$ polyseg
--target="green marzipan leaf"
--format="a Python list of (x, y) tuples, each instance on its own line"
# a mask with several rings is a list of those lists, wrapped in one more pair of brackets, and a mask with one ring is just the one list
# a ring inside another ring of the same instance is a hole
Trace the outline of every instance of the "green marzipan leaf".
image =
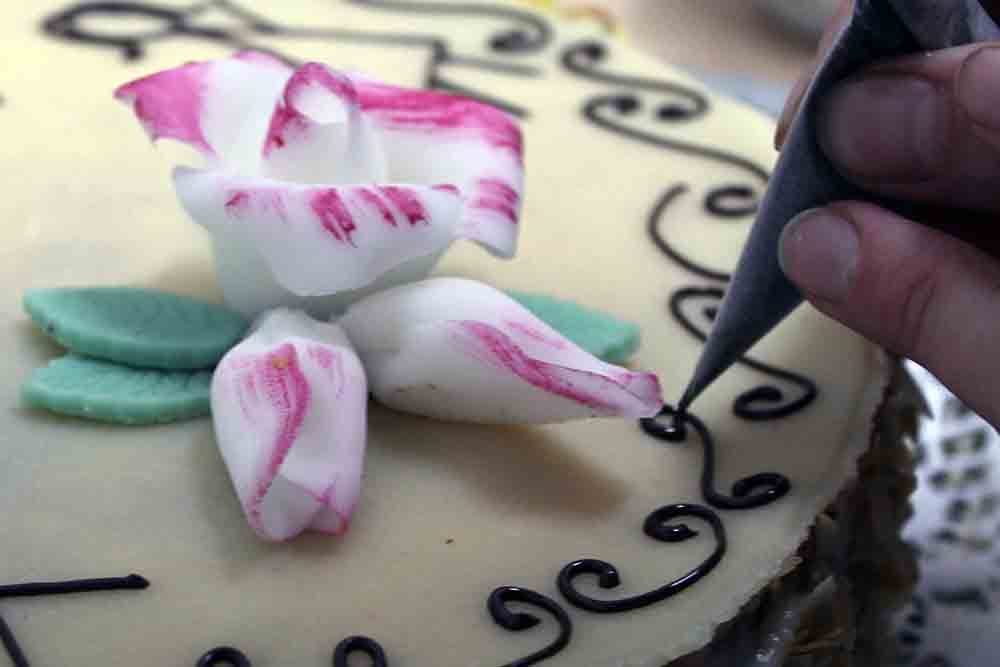
[(110, 287), (104, 288), (29, 289), (24, 296), (24, 308), (43, 331), (73, 352), (137, 367), (173, 370), (211, 368), (241, 338), (249, 325), (243, 317), (223, 307), (168, 293), (147, 289)]
[(137, 369), (105, 361), (70, 354), (54, 360), (44, 367), (35, 370), (21, 389), (25, 404), (57, 413), (98, 421), (135, 425), (174, 422), (208, 415), (210, 411), (209, 393), (212, 371), (166, 371), (155, 369)]
[(509, 295), (540, 319), (586, 351), (609, 363), (622, 364), (632, 357), (638, 349), (640, 342), (640, 330), (638, 325), (620, 320), (610, 314), (546, 295), (515, 291), (507, 291)]

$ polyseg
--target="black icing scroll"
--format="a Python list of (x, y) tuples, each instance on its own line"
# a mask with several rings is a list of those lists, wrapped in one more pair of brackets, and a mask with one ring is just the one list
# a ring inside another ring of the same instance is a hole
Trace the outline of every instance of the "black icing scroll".
[(600, 68), (608, 56), (606, 44), (598, 41), (588, 40), (570, 46), (563, 52), (562, 61), (565, 68), (578, 76), (589, 80), (626, 88), (629, 92), (617, 96), (620, 105), (630, 107), (626, 112), (636, 109), (639, 99), (636, 92), (656, 93), (671, 98), (671, 101), (659, 105), (656, 110), (657, 117), (663, 121), (677, 121), (690, 120), (706, 114), (709, 109), (708, 99), (699, 92), (676, 83), (616, 73)]
[(786, 495), (791, 489), (790, 481), (785, 476), (778, 473), (759, 473), (737, 480), (732, 487), (732, 496), (727, 496), (715, 490), (715, 441), (706, 425), (694, 415), (688, 412), (681, 414), (669, 406), (664, 408), (659, 417), (671, 418), (671, 422), (665, 426), (658, 417), (640, 420), (641, 427), (647, 434), (665, 441), (677, 443), (686, 440), (689, 426), (696, 433), (703, 449), (703, 464), (701, 480), (701, 492), (706, 501), (714, 507), (725, 510), (742, 510), (758, 508), (771, 503)]
[(653, 120), (662, 125), (697, 119), (709, 111), (709, 100), (696, 90), (677, 83), (632, 77), (603, 70), (599, 67), (608, 57), (608, 47), (602, 42), (587, 40), (569, 46), (562, 54), (562, 65), (570, 72), (582, 78), (600, 82), (625, 89), (620, 92), (597, 95), (586, 100), (583, 107), (583, 114), (590, 122), (603, 129), (646, 144), (711, 160), (744, 170), (764, 186), (769, 176), (767, 170), (750, 160), (731, 152), (663, 136), (628, 123), (628, 119), (644, 109), (640, 94), (652, 94), (673, 97), (671, 102), (662, 102), (654, 107)]
[(503, 666), (504, 667), (529, 667), (556, 655), (568, 645), (572, 636), (572, 623), (566, 611), (552, 599), (531, 590), (506, 585), (493, 591), (487, 600), (487, 608), (494, 621), (500, 626), (509, 631), (518, 632), (534, 627), (541, 621), (538, 617), (529, 613), (511, 611), (507, 604), (514, 602), (526, 604), (543, 609), (555, 618), (559, 626), (559, 633), (554, 641), (543, 649)]
[[(739, 363), (753, 370), (795, 387), (798, 393), (796, 397), (788, 398), (782, 389), (773, 385), (762, 385), (740, 394), (734, 401), (733, 410), (736, 415), (747, 420), (758, 421), (777, 419), (796, 413), (813, 403), (818, 395), (818, 387), (813, 381), (802, 375), (775, 367), (745, 356), (740, 358)], [(671, 295), (669, 306), (670, 311), (675, 320), (689, 333), (703, 343), (707, 338), (707, 327), (701, 329), (683, 309), (686, 302), (702, 299), (710, 300), (711, 304), (701, 310), (707, 326), (715, 315), (723, 296), (723, 290), (718, 287), (689, 287), (678, 290)]]
[(677, 543), (694, 538), (699, 534), (685, 523), (676, 523), (677, 519), (687, 517), (701, 519), (711, 527), (716, 546), (708, 558), (683, 575), (666, 583), (653, 591), (625, 598), (612, 600), (591, 597), (581, 592), (576, 586), (576, 579), (583, 574), (596, 575), (600, 588), (609, 589), (619, 586), (621, 582), (619, 571), (613, 564), (597, 559), (581, 559), (566, 565), (559, 574), (557, 584), (561, 593), (574, 606), (596, 613), (620, 613), (642, 608), (661, 602), (682, 592), (705, 577), (722, 561), (727, 549), (726, 531), (719, 515), (709, 508), (695, 504), (674, 504), (659, 508), (648, 516), (643, 525), (644, 533), (651, 538), (664, 543)]
[[(459, 94), (499, 107), (517, 116), (527, 117), (528, 110), (513, 102), (453, 83), (442, 72), (447, 67), (471, 68), (518, 77), (541, 76), (537, 68), (494, 58), (479, 58), (454, 53), (447, 38), (433, 34), (373, 32), (285, 25), (275, 22), (231, 0), (209, 0), (182, 9), (172, 8), (141, 1), (81, 2), (49, 16), (42, 22), (42, 31), (55, 38), (118, 50), (126, 60), (139, 60), (153, 43), (176, 37), (198, 39), (224, 44), (235, 49), (251, 49), (269, 53), (293, 66), (302, 64), (291, 55), (261, 46), (259, 40), (271, 36), (363, 43), (380, 46), (417, 48), (424, 51), (427, 59), (423, 87)], [(350, 4), (391, 11), (430, 14), (460, 15), (495, 20), (506, 25), (492, 34), (486, 47), (492, 55), (508, 58), (544, 50), (552, 40), (552, 27), (543, 16), (503, 6), (378, 0), (344, 0)], [(94, 19), (132, 17), (153, 21), (157, 27), (141, 32), (130, 32), (110, 28), (97, 31), (87, 27)], [(238, 27), (225, 29), (199, 23), (199, 18), (209, 10), (220, 11), (236, 21)]]
[(663, 229), (663, 222), (666, 212), (677, 199), (689, 191), (687, 185), (675, 185), (666, 191), (655, 204), (648, 217), (647, 230), (652, 241), (657, 248), (672, 261), (691, 273), (710, 280), (725, 282), (729, 280), (730, 274), (726, 271), (710, 267), (699, 263), (685, 255), (669, 241)]
[[(726, 553), (727, 543), (725, 528), (719, 515), (711, 508), (696, 504), (681, 503), (663, 506), (649, 515), (644, 522), (643, 531), (650, 538), (667, 543), (676, 543), (695, 538), (698, 533), (685, 523), (676, 521), (684, 517), (697, 518), (707, 523), (712, 529), (716, 547), (708, 558), (684, 574), (648, 592), (620, 599), (603, 599), (590, 596), (577, 589), (576, 580), (583, 575), (594, 575), (600, 588), (609, 589), (619, 587), (621, 579), (618, 569), (607, 561), (591, 558), (574, 561), (563, 567), (557, 579), (557, 586), (564, 597), (574, 606), (596, 613), (622, 613), (656, 604), (677, 595), (707, 576), (720, 564)], [(744, 510), (758, 508), (776, 501), (790, 492), (791, 484), (786, 477), (777, 473), (758, 473), (736, 481), (729, 496), (715, 490), (715, 443), (708, 428), (700, 419), (689, 413), (681, 414), (666, 406), (660, 416), (670, 418), (670, 422), (665, 424), (656, 418), (642, 419), (639, 424), (647, 434), (662, 440), (676, 443), (686, 440), (690, 427), (697, 435), (703, 447), (703, 464), (700, 484), (703, 497), (713, 507), (725, 510)]]
[[(759, 386), (743, 393), (734, 400), (733, 412), (741, 418), (758, 421), (781, 418), (802, 410), (816, 400), (819, 390), (814, 382), (805, 376), (767, 364), (745, 356), (739, 363), (794, 387), (797, 395), (789, 400), (781, 388), (771, 385)], [(722, 287), (686, 287), (674, 292), (670, 298), (669, 309), (675, 320), (689, 333), (703, 343), (707, 338), (707, 333), (723, 295)], [(666, 191), (652, 209), (647, 224), (647, 230), (654, 245), (673, 262), (697, 276), (722, 283), (727, 282), (731, 276), (728, 272), (699, 263), (682, 253), (667, 237), (664, 227), (665, 214), (673, 202), (689, 190), (685, 185), (676, 185)], [(738, 186), (721, 186), (712, 190), (709, 196), (715, 198), (717, 206), (735, 207), (739, 200), (749, 196), (749, 192)], [(706, 300), (712, 302), (701, 310), (705, 325), (699, 326), (684, 310), (684, 304), (695, 300)], [(722, 215), (724, 219), (732, 216)]]
[[(539, 617), (531, 613), (510, 610), (509, 604), (516, 603), (536, 607), (549, 613), (554, 617), (559, 627), (558, 635), (549, 645), (532, 654), (505, 664), (501, 667), (530, 667), (556, 655), (569, 645), (572, 634), (572, 622), (565, 610), (554, 600), (532, 590), (513, 586), (506, 586), (495, 589), (488, 598), (486, 607), (489, 614), (500, 627), (513, 632), (519, 632), (534, 627), (540, 623)], [(333, 667), (348, 667), (351, 655), (358, 654), (366, 656), (370, 662), (371, 667), (389, 667), (390, 663), (386, 652), (380, 643), (374, 639), (363, 635), (355, 635), (342, 640), (334, 649), (332, 660)], [(195, 667), (252, 667), (252, 663), (244, 653), (233, 647), (219, 647), (208, 652), (199, 659)]]

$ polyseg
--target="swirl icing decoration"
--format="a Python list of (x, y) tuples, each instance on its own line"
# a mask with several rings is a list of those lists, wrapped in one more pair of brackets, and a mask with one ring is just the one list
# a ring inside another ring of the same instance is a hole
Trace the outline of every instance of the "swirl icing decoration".
[[(542, 620), (534, 614), (522, 611), (513, 611), (508, 605), (515, 603), (539, 608), (553, 616), (559, 627), (558, 635), (549, 645), (529, 655), (505, 664), (500, 667), (530, 667), (558, 654), (569, 644), (572, 634), (572, 621), (564, 609), (551, 598), (531, 590), (514, 586), (504, 586), (494, 590), (487, 599), (487, 610), (497, 625), (511, 632), (520, 632), (537, 626)], [(371, 667), (389, 667), (390, 663), (386, 651), (377, 640), (363, 635), (356, 635), (344, 639), (335, 646), (332, 661), (333, 667), (348, 667), (351, 655), (360, 654), (368, 658)], [(238, 649), (226, 646), (213, 649), (202, 655), (194, 667), (253, 667), (250, 659)]]
[(641, 104), (637, 91), (655, 92), (669, 99), (656, 106), (655, 112), (658, 119), (668, 121), (686, 121), (702, 116), (709, 111), (709, 102), (703, 95), (679, 84), (617, 74), (599, 67), (608, 57), (606, 44), (598, 41), (587, 40), (572, 45), (565, 50), (562, 57), (562, 64), (569, 72), (588, 80), (623, 87), (630, 91), (610, 96), (600, 96), (587, 102), (584, 112), (588, 119), (604, 127), (624, 133), (633, 131), (623, 126), (616, 126), (614, 121), (606, 119), (601, 113), (605, 107), (622, 114), (628, 115), (640, 110)]
[(621, 599), (611, 600), (589, 597), (577, 589), (575, 581), (578, 576), (586, 574), (596, 575), (600, 588), (609, 589), (620, 586), (620, 575), (618, 569), (610, 563), (597, 559), (581, 559), (566, 565), (559, 574), (557, 584), (561, 593), (574, 606), (597, 613), (619, 613), (642, 608), (665, 600), (685, 590), (705, 577), (722, 561), (727, 549), (726, 533), (721, 519), (717, 513), (702, 505), (681, 503), (664, 506), (651, 513), (643, 524), (644, 533), (651, 538), (661, 542), (676, 543), (694, 538), (699, 534), (685, 523), (673, 523), (677, 518), (690, 517), (701, 519), (711, 527), (715, 541), (715, 547), (712, 553), (706, 560), (678, 578), (671, 581), (650, 592)]
[(537, 616), (524, 612), (514, 612), (507, 605), (512, 602), (530, 605), (543, 609), (555, 618), (559, 626), (559, 633), (552, 643), (540, 650), (516, 661), (509, 663), (502, 667), (529, 667), (555, 655), (569, 644), (572, 634), (572, 622), (565, 610), (552, 599), (530, 590), (512, 586), (505, 586), (494, 590), (488, 598), (487, 608), (494, 621), (506, 630), (517, 632), (529, 629), (537, 625), (541, 621)]
[[(735, 399), (733, 409), (736, 415), (745, 419), (757, 421), (780, 418), (802, 410), (814, 401), (819, 393), (814, 382), (802, 375), (781, 369), (744, 356), (739, 362), (747, 367), (793, 386), (797, 392), (797, 397), (788, 400), (783, 390), (772, 385), (764, 385), (746, 391)], [(675, 320), (692, 336), (703, 342), (707, 339), (707, 332), (716, 314), (724, 293), (722, 288), (715, 286), (682, 288), (670, 296), (669, 309)], [(685, 185), (675, 185), (667, 190), (655, 204), (649, 216), (647, 229), (653, 244), (670, 260), (696, 276), (721, 283), (729, 282), (729, 272), (701, 264), (686, 256), (669, 241), (663, 230), (664, 215), (671, 205), (689, 190)], [(712, 189), (706, 202), (706, 210), (725, 220), (752, 214), (755, 206), (753, 190), (743, 186), (722, 186)], [(707, 302), (699, 313), (704, 324), (700, 327), (684, 308), (688, 302)]]
[(787, 477), (777, 473), (759, 473), (737, 480), (732, 487), (732, 496), (727, 496), (715, 490), (715, 441), (704, 422), (689, 412), (681, 413), (670, 407), (665, 407), (660, 416), (673, 418), (669, 425), (665, 425), (657, 418), (640, 420), (640, 426), (649, 435), (668, 442), (678, 443), (686, 440), (689, 426), (696, 432), (703, 449), (703, 465), (701, 479), (702, 495), (709, 504), (716, 508), (726, 510), (741, 510), (758, 508), (778, 500), (790, 491), (791, 485)]
[[(785, 391), (775, 385), (762, 385), (742, 393), (733, 401), (733, 413), (746, 420), (759, 421), (778, 419), (795, 413), (805, 408), (815, 400), (818, 394), (818, 388), (812, 380), (799, 374), (778, 368), (744, 356), (738, 363), (794, 387), (797, 395), (791, 398), (787, 397)], [(676, 321), (691, 335), (702, 342), (706, 341), (708, 329), (716, 315), (724, 293), (721, 287), (688, 287), (677, 290), (670, 297), (669, 310)], [(699, 326), (686, 307), (688, 303), (703, 304), (698, 313), (704, 322), (704, 326)]]

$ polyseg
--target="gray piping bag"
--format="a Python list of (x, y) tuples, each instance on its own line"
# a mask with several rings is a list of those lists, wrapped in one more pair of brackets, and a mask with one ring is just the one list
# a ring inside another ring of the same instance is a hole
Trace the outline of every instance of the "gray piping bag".
[(853, 14), (819, 68), (792, 125), (748, 239), (693, 376), (677, 408), (682, 414), (702, 391), (804, 301), (800, 293), (784, 275), (778, 263), (779, 238), (785, 226), (800, 212), (843, 199), (863, 199), (876, 202), (905, 216), (912, 212), (906, 204), (872, 197), (844, 179), (825, 156), (816, 141), (815, 120), (816, 105), (833, 86), (866, 65), (885, 58), (979, 42), (1000, 40), (1000, 29), (977, 0), (856, 0)]

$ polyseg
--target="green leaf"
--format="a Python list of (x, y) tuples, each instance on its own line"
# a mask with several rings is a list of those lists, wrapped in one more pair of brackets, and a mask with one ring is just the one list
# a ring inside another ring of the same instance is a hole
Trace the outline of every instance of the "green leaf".
[(623, 321), (607, 313), (582, 306), (573, 302), (539, 294), (508, 290), (509, 295), (540, 319), (585, 350), (608, 363), (622, 364), (634, 355), (640, 345), (640, 330), (638, 325)]
[(93, 288), (41, 289), (26, 291), (23, 302), (25, 309), (42, 330), (73, 352), (138, 367), (172, 370), (210, 368), (241, 338), (249, 325), (243, 317), (223, 307), (145, 288)]
[(108, 362), (70, 354), (34, 371), (22, 388), (22, 397), (27, 405), (58, 413), (97, 421), (136, 425), (173, 422), (207, 415), (210, 411), (209, 391), (212, 375), (211, 371), (166, 371), (154, 369), (137, 369)]

